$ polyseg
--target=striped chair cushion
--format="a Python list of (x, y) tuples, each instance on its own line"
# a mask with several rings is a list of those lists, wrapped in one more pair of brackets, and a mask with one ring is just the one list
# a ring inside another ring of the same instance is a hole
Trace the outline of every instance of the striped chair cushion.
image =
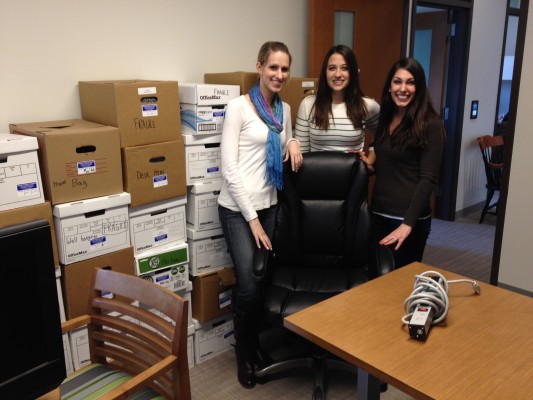
[[(60, 388), (61, 400), (79, 400), (83, 399), (88, 400), (96, 399), (112, 390), (121, 384), (131, 379), (131, 376), (123, 372), (112, 369), (101, 364), (96, 363), (88, 366), (77, 371), (62, 382)], [(133, 400), (164, 400), (164, 397), (149, 388), (144, 388), (127, 398)]]

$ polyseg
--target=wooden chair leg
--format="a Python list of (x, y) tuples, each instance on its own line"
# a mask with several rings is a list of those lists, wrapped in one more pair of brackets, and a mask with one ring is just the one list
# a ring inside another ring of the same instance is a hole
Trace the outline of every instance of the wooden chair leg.
[(494, 189), (487, 189), (487, 195), (486, 199), (481, 215), (479, 223), (481, 224), (482, 223), (484, 218), (488, 211), (490, 206), (490, 203), (494, 194)]

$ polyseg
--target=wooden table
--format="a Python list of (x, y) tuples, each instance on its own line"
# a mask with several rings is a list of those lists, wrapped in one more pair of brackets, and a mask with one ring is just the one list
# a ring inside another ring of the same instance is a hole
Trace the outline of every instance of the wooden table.
[(404, 315), (403, 302), (413, 291), (414, 275), (430, 270), (443, 274), (448, 281), (465, 277), (420, 263), (414, 263), (285, 318), (284, 326), (358, 367), (358, 399), (379, 399), (379, 380), (384, 381), (415, 398), (444, 400), (475, 399), (533, 399), (533, 299), (501, 288), (481, 283), (481, 294), (475, 295), (469, 283), (449, 284), (449, 314), (443, 323), (432, 327), (426, 342), (411, 339), (400, 318)]

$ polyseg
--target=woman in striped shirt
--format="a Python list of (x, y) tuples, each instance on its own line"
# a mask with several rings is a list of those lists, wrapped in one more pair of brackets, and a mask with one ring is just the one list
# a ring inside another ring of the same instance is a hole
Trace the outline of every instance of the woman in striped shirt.
[[(364, 96), (359, 83), (359, 71), (355, 55), (349, 47), (343, 45), (339, 45), (331, 48), (326, 55), (322, 66), (316, 95), (311, 95), (304, 98), (299, 107), (295, 128), (295, 138), (299, 140), (302, 152), (317, 151), (332, 151), (359, 152), (363, 151), (365, 142), (365, 129), (369, 129), (373, 133), (377, 127), (379, 116), (379, 104), (374, 100)], [(374, 159), (372, 150), (367, 158), (362, 157), (370, 167)]]

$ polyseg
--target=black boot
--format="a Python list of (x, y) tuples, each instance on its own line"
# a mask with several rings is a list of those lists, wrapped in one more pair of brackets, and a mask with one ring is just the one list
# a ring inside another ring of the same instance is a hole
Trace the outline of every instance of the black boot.
[(238, 382), (245, 388), (253, 388), (256, 384), (255, 370), (254, 361), (253, 336), (255, 332), (250, 325), (250, 322), (246, 320), (243, 316), (234, 314), (234, 319), (235, 349), (238, 371)]

